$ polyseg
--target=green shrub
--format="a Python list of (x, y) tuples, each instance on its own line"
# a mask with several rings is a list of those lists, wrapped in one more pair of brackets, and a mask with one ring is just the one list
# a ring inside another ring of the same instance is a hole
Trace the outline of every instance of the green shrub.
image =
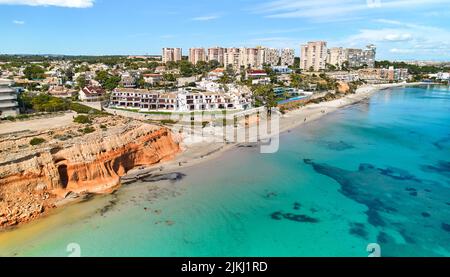
[(90, 127), (83, 128), (85, 129), (81, 129), (78, 131), (85, 134), (89, 134), (95, 132), (96, 130), (95, 128), (88, 126)]
[(18, 115), (16, 118), (20, 120), (25, 119), (29, 119), (30, 117), (30, 116), (26, 114), (21, 114), (23, 115)]
[(100, 124), (100, 128), (104, 130), (107, 130), (108, 129), (107, 126), (102, 124), (101, 126)]
[(34, 146), (39, 145), (45, 142), (45, 139), (37, 137), (32, 139), (31, 138), (30, 145)]
[(80, 114), (93, 114), (98, 115), (103, 113), (100, 111), (78, 103), (73, 102), (71, 103), (70, 104), (70, 110), (71, 110)]
[(13, 121), (17, 120), (16, 119), (16, 117), (12, 116), (8, 116), (4, 118), (4, 120)]
[(83, 124), (91, 124), (92, 122), (90, 118), (89, 117), (89, 116), (82, 115), (78, 115), (78, 116), (74, 118), (74, 122), (76, 123)]
[(160, 124), (167, 125), (172, 125), (177, 123), (178, 122), (170, 119), (165, 119), (167, 120), (163, 120), (159, 121), (162, 123)]

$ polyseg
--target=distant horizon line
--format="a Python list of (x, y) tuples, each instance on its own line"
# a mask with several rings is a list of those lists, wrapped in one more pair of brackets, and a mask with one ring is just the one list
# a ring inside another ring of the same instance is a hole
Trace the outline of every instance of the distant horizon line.
[[(38, 56), (45, 57), (43, 56), (56, 57), (125, 57), (136, 56), (155, 57), (159, 57), (163, 58), (161, 54), (96, 54), (98, 55), (92, 54), (26, 54), (22, 53), (18, 54), (12, 54), (0, 53), (0, 56)], [(426, 59), (428, 60), (422, 59), (378, 59), (375, 61), (380, 61), (407, 62), (405, 61), (412, 62), (431, 62), (450, 63), (450, 60), (440, 60)], [(183, 55), (183, 57), (188, 57), (187, 55)], [(295, 58), (300, 58), (299, 56), (295, 56)]]

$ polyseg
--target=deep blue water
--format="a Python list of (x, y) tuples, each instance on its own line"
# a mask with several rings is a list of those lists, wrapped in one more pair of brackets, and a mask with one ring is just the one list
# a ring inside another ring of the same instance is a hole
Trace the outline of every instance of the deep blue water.
[(280, 151), (275, 154), (260, 154), (258, 148), (237, 148), (210, 162), (179, 171), (187, 176), (177, 182), (141, 183), (123, 187), (116, 195), (98, 197), (88, 202), (68, 207), (51, 216), (11, 232), (0, 234), (0, 255), (39, 256), (67, 256), (66, 246), (70, 243), (80, 244), (82, 256), (352, 256), (367, 257), (366, 246), (370, 243), (379, 243), (382, 256), (450, 256), (450, 89), (445, 87), (424, 86), (392, 89), (377, 93), (371, 99), (331, 114), (317, 121), (282, 134)]

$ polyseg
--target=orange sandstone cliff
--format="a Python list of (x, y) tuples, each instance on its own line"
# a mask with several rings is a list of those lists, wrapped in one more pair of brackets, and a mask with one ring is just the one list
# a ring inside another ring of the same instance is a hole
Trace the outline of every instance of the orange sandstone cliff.
[[(180, 150), (179, 143), (169, 129), (140, 123), (131, 124), (127, 123), (106, 133), (98, 132), (88, 135), (81, 135), (67, 141), (59, 141), (55, 138), (55, 131), (40, 135), (45, 137), (51, 141), (40, 147), (34, 147), (24, 150), (29, 140), (29, 136), (16, 138), (12, 143), (11, 138), (0, 141), (1, 154), (0, 165), (0, 227), (12, 226), (35, 218), (54, 206), (55, 202), (71, 193), (103, 193), (110, 192), (120, 184), (120, 177), (124, 175), (130, 170), (138, 166), (152, 165), (173, 158)], [(73, 128), (68, 128), (64, 130), (56, 130), (63, 134), (74, 133)]]

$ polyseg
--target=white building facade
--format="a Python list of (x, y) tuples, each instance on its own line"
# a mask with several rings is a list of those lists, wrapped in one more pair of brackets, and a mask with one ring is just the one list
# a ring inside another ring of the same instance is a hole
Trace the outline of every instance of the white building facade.
[(238, 110), (245, 110), (251, 108), (252, 104), (251, 91), (234, 88), (231, 88), (226, 92), (221, 90), (215, 92), (184, 89), (170, 92), (145, 90), (139, 89), (117, 89), (113, 91), (111, 95), (110, 108), (127, 109), (142, 112), (180, 112), (203, 111)]
[(0, 81), (0, 118), (4, 118), (9, 116), (13, 116), (14, 117), (20, 114), (17, 98), (17, 94), (16, 90), (10, 87), (9, 88), (10, 83)]

